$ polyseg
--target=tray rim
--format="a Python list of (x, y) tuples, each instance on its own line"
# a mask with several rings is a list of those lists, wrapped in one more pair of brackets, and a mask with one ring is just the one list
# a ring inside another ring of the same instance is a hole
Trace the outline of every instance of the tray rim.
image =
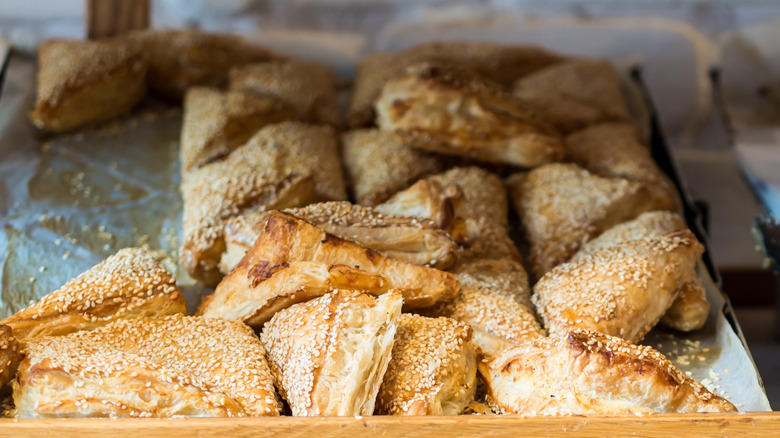
[(272, 435), (277, 434), (284, 437), (323, 436), (429, 436), (434, 433), (444, 436), (467, 436), (471, 435), (490, 436), (520, 435), (533, 437), (564, 433), (580, 436), (599, 436), (614, 435), (618, 429), (620, 435), (655, 437), (668, 437), (685, 430), (687, 438), (732, 435), (775, 436), (780, 427), (780, 412), (722, 414), (665, 414), (609, 416), (579, 415), (552, 417), (525, 417), (513, 415), (490, 415), (435, 417), (426, 416), (404, 417), (382, 416), (360, 417), (272, 417), (145, 419), (109, 419), (105, 418), (67, 419), (0, 419), (0, 436), (50, 437), (54, 431), (60, 437), (79, 437), (89, 434), (96, 436), (115, 436), (121, 434), (144, 434), (145, 438), (190, 436), (211, 437)]

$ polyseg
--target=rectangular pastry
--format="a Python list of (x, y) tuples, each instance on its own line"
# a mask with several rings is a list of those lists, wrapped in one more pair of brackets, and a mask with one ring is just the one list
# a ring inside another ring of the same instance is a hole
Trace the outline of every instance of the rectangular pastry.
[(145, 97), (147, 62), (144, 53), (132, 45), (119, 41), (48, 40), (38, 47), (38, 66), (37, 97), (35, 107), (29, 116), (34, 126), (47, 131), (60, 133), (111, 119), (128, 112)]
[(151, 90), (162, 96), (175, 101), (181, 101), (187, 89), (196, 86), (202, 86), (224, 88), (228, 85), (228, 73), (232, 67), (252, 63), (265, 62), (278, 57), (269, 50), (251, 43), (241, 37), (230, 35), (207, 33), (191, 29), (185, 30), (145, 30), (133, 32), (119, 38), (133, 44), (147, 55), (149, 62), (148, 83)]
[(534, 113), (526, 110), (522, 102), (503, 90), (500, 86), (485, 79), (471, 71), (442, 64), (414, 64), (402, 74), (388, 81), (376, 102), (377, 124), (381, 129), (392, 132), (409, 145), (423, 150), (468, 157), (485, 162), (506, 163), (523, 167), (533, 167), (561, 160), (564, 152), (562, 139), (559, 133)]
[(279, 392), (289, 405), (294, 416), (347, 416), (372, 415), (378, 392), (389, 363), (402, 303), (401, 293), (392, 292), (376, 298), (354, 291), (334, 291), (318, 298), (292, 306), (279, 312), (268, 322), (261, 336)]

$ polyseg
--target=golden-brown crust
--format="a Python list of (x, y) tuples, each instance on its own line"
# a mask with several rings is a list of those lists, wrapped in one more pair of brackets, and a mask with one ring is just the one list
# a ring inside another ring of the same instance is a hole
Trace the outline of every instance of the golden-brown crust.
[(596, 125), (569, 135), (565, 138), (566, 151), (569, 158), (580, 166), (598, 175), (606, 177), (621, 177), (644, 185), (654, 205), (653, 209), (662, 210), (681, 211), (682, 204), (674, 184), (659, 168), (650, 154), (649, 150), (640, 143), (636, 129), (633, 125), (626, 123), (613, 123)]
[(509, 85), (520, 78), (565, 60), (563, 56), (536, 46), (516, 45), (503, 45), (487, 42), (463, 41), (449, 41), (445, 42), (434, 42), (424, 43), (413, 47), (403, 52), (402, 56), (411, 62), (428, 61), (439, 61), (453, 63), (473, 70), (477, 73), (501, 84)]
[(533, 167), (562, 159), (564, 151), (561, 137), (541, 119), (523, 109), (522, 103), (502, 90), (498, 85), (488, 81), (469, 71), (449, 66), (424, 63), (411, 66), (403, 75), (393, 78), (385, 84), (375, 106), (378, 124), (381, 129), (393, 132), (406, 143), (420, 149), (473, 158), (483, 161), (512, 164), (525, 167)]
[(109, 120), (130, 110), (144, 97), (146, 89), (145, 77), (147, 64), (144, 54), (130, 45), (116, 41), (48, 40), (38, 47), (38, 76), (36, 105), (30, 116), (32, 123), (43, 130), (60, 133), (87, 125)]
[(663, 236), (632, 241), (578, 257), (567, 263), (561, 264), (541, 278), (534, 287), (533, 300), (548, 332), (552, 335), (562, 336), (572, 330), (581, 328), (594, 330), (634, 342), (641, 340), (660, 319), (677, 296), (678, 290), (688, 279), (688, 275), (703, 252), (703, 248), (689, 230), (671, 233)]
[(374, 104), (386, 82), (395, 76), (401, 74), (407, 65), (394, 55), (385, 53), (374, 53), (359, 60), (356, 67), (356, 76), (352, 92), (352, 96), (346, 118), (347, 125), (352, 129), (374, 126), (375, 122)]
[(265, 350), (250, 328), (236, 321), (172, 315), (165, 317), (116, 322), (96, 330), (76, 333), (67, 336), (35, 338), (26, 345), (26, 357), (20, 368), (18, 382), (13, 390), (17, 417), (163, 417), (186, 416), (259, 416), (279, 414), (272, 376), (265, 358)]
[(545, 338), (508, 350), (488, 363), (481, 363), (478, 368), (488, 385), (487, 399), (494, 411), (505, 414), (542, 415), (590, 414), (613, 414), (667, 412), (683, 413), (704, 412), (737, 412), (730, 402), (710, 392), (702, 385), (684, 374), (660, 353), (651, 347), (635, 345), (618, 338), (587, 330), (575, 330), (560, 338)]
[[(685, 220), (678, 214), (668, 211), (654, 211), (641, 214), (636, 219), (616, 225), (585, 244), (573, 258), (587, 254), (591, 254), (601, 249), (617, 246), (630, 241), (662, 236), (669, 233), (682, 230), (688, 230)], [(703, 285), (694, 267), (686, 273), (685, 283), (681, 286), (677, 297), (661, 320), (663, 324), (680, 331), (691, 331), (701, 329), (706, 323), (710, 308)]]
[(16, 374), (20, 363), (23, 358), (20, 344), (13, 334), (11, 328), (5, 325), (0, 325), (0, 389), (11, 381)]
[(525, 343), (546, 335), (536, 318), (531, 301), (527, 275), (521, 264), (514, 260), (506, 259), (480, 259), (465, 261), (453, 270), (462, 286), (459, 292), (451, 301), (444, 302), (428, 309), (422, 309), (422, 314), (432, 316), (444, 316), (468, 323), (474, 331), (474, 343), (478, 345), (485, 356), (490, 357), (507, 348)]
[[(447, 269), (455, 263), (457, 244), (451, 237), (434, 222), (427, 219), (383, 214), (373, 208), (352, 204), (345, 201), (315, 203), (305, 207), (285, 210), (285, 212), (304, 220), (328, 233), (357, 243), (362, 246), (379, 252), (387, 257), (409, 263), (443, 269)], [(256, 212), (248, 212), (228, 221), (225, 226), (226, 251), (220, 263), (220, 270), (227, 275), (251, 247), (265, 228), (267, 215)]]
[(450, 299), (457, 293), (459, 285), (454, 275), (431, 268), (413, 265), (387, 258), (376, 252), (327, 233), (289, 214), (276, 211), (269, 213), (266, 227), (251, 249), (231, 273), (227, 275), (200, 307), (199, 314), (209, 317), (224, 317), (241, 320), (258, 329), (277, 312), (296, 303), (317, 297), (336, 289), (360, 290), (378, 295), (397, 288), (403, 295), (405, 309), (412, 309), (430, 306), (439, 301)]
[(418, 180), (442, 170), (443, 164), (441, 159), (425, 152), (408, 147), (390, 133), (374, 129), (361, 129), (344, 133), (342, 137), (345, 169), (356, 199), (359, 204), (373, 206), (383, 202), (397, 192), (405, 189)]
[(478, 167), (464, 167), (452, 169), (417, 182), (409, 188), (396, 194), (389, 200), (376, 207), (383, 213), (424, 217), (437, 221), (441, 227), (447, 230), (454, 239), (466, 247), (463, 252), (464, 258), (490, 258), (497, 259), (507, 257), (520, 261), (520, 255), (509, 236), (507, 194), (503, 183), (498, 176)]
[(194, 87), (187, 90), (184, 101), (180, 152), (182, 169), (187, 171), (224, 157), (251, 138), (259, 130), (267, 125), (296, 119), (297, 115), (285, 103), (273, 96), (264, 96), (242, 91), (225, 91), (204, 87)]
[(456, 415), (462, 412), (474, 398), (477, 385), (476, 375), (477, 365), (477, 350), (471, 342), (472, 330), (468, 325), (449, 318), (431, 318), (410, 314), (402, 314), (399, 319), (390, 362), (377, 398), (376, 414), (385, 415)]
[(0, 323), (9, 326), (17, 339), (24, 341), (35, 337), (64, 335), (83, 330), (89, 330), (104, 326), (116, 320), (161, 316), (186, 312), (185, 301), (172, 275), (146, 250), (139, 248), (125, 248), (83, 273), (29, 307), (7, 318)]
[(184, 239), (180, 255), (182, 264), (193, 277), (209, 285), (216, 285), (222, 277), (217, 266), (225, 249), (223, 230), (227, 219), (248, 210), (279, 209), (295, 207), (325, 200), (342, 200), (347, 197), (338, 156), (338, 145), (333, 129), (327, 126), (316, 126), (295, 122), (285, 122), (267, 126), (259, 131), (244, 145), (236, 149), (224, 160), (212, 163), (190, 172), (185, 172), (182, 179), (183, 215), (183, 231)]
[(620, 81), (614, 67), (608, 61), (587, 59), (573, 59), (557, 63), (520, 79), (514, 84), (514, 95), (520, 99), (531, 109), (539, 113), (562, 133), (570, 133), (596, 123), (615, 121), (627, 121), (631, 119), (620, 86)]
[(362, 58), (357, 64), (357, 72), (347, 119), (348, 125), (353, 128), (373, 126), (375, 118), (374, 104), (386, 82), (396, 76), (400, 75), (410, 65), (426, 61), (435, 61), (453, 64), (473, 70), (486, 77), (504, 84), (508, 84), (521, 77), (563, 60), (561, 56), (533, 46), (507, 46), (483, 42), (451, 41), (425, 43), (413, 47), (399, 54), (376, 53)]
[(402, 303), (401, 293), (392, 292), (376, 298), (354, 291), (337, 291), (291, 307), (275, 314), (263, 330), (262, 340), (268, 352), (269, 361), (280, 393), (288, 403), (294, 416), (344, 416), (371, 415), (374, 411), (375, 400), (389, 363)]
[(187, 89), (196, 86), (204, 86), (220, 88), (226, 87), (228, 82), (228, 73), (232, 67), (252, 63), (268, 61), (278, 57), (267, 49), (248, 42), (240, 37), (229, 35), (206, 33), (195, 30), (144, 30), (130, 33), (119, 38), (139, 46), (148, 57), (149, 61), (148, 82), (151, 90), (169, 99), (181, 100)]
[(331, 69), (319, 63), (294, 60), (275, 60), (270, 62), (247, 65), (233, 68), (230, 72), (230, 90), (248, 91), (276, 97), (290, 106), (297, 114), (300, 119), (313, 124), (328, 124), (336, 127), (340, 125), (339, 110), (336, 99), (336, 77)]
[[(507, 191), (501, 179), (496, 175), (477, 166), (455, 168), (433, 176), (429, 179), (446, 187), (453, 185), (459, 186), (462, 196), (462, 201), (455, 203), (454, 216), (463, 222), (462, 226), (466, 235), (464, 257), (471, 258), (491, 258), (496, 259), (508, 257), (519, 261), (521, 258), (513, 242), (509, 236)], [(455, 225), (459, 226), (456, 220)]]
[(538, 279), (557, 265), (566, 261), (588, 240), (614, 225), (633, 218), (642, 213), (652, 209), (652, 204), (642, 186), (638, 183), (619, 178), (606, 178), (595, 175), (573, 164), (554, 163), (520, 174), (513, 175), (507, 181), (514, 206), (520, 217), (530, 248), (530, 258), (534, 274)]
[(458, 185), (450, 184), (445, 186), (429, 178), (420, 180), (408, 188), (395, 194), (388, 200), (376, 206), (376, 210), (386, 214), (420, 218), (424, 218), (432, 221), (440, 228), (448, 231), (452, 238), (461, 243), (465, 243), (467, 239), (465, 232), (465, 222), (461, 219), (455, 217), (455, 206), (463, 201), (463, 192)]

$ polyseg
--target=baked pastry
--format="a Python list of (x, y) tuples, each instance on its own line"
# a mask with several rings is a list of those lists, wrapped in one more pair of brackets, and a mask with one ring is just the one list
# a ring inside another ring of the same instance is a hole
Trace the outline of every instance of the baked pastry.
[(448, 318), (431, 318), (410, 314), (402, 314), (399, 318), (390, 361), (377, 397), (376, 413), (382, 415), (458, 415), (473, 401), (477, 386), (477, 350), (471, 342), (472, 332), (468, 325)]
[(11, 328), (5, 325), (0, 325), (0, 389), (11, 381), (16, 374), (19, 364), (23, 357), (19, 343), (12, 333)]
[(296, 119), (296, 113), (280, 100), (272, 96), (263, 96), (241, 91), (225, 91), (204, 87), (192, 87), (186, 93), (183, 105), (183, 118), (180, 153), (182, 169), (186, 171), (196, 168), (227, 156), (232, 151), (245, 143), (259, 130), (267, 125)]
[(275, 60), (270, 62), (246, 65), (233, 68), (230, 72), (230, 90), (247, 91), (275, 97), (290, 106), (301, 120), (314, 124), (328, 124), (334, 126), (340, 126), (339, 110), (336, 99), (336, 76), (330, 68), (319, 63), (293, 60)]
[(376, 53), (363, 58), (358, 62), (355, 82), (347, 118), (348, 125), (353, 128), (373, 126), (375, 120), (374, 105), (385, 83), (394, 77), (401, 75), (406, 68), (417, 63), (427, 61), (436, 61), (458, 65), (462, 67), (472, 69), (478, 73), (503, 84), (510, 84), (514, 80), (560, 61), (562, 57), (539, 48), (531, 46), (507, 46), (484, 42), (454, 41), (456, 42), (434, 42), (417, 45), (399, 54)]
[(516, 174), (510, 177), (507, 182), (514, 205), (521, 220), (530, 249), (530, 260), (537, 279), (559, 264), (569, 260), (584, 242), (614, 225), (631, 219), (646, 211), (652, 210), (653, 206), (641, 184), (620, 178), (603, 178), (573, 164), (554, 163), (530, 171), (524, 174)]
[(424, 63), (411, 66), (403, 75), (391, 79), (385, 84), (375, 106), (378, 126), (399, 136), (405, 144), (421, 149), (497, 163), (507, 163), (524, 167), (534, 167), (562, 159), (564, 151), (561, 136), (541, 119), (523, 109), (522, 103), (503, 91), (499, 86), (484, 79), (472, 72), (449, 66)]
[(248, 326), (236, 321), (172, 315), (164, 317), (115, 322), (99, 329), (71, 334), (66, 336), (35, 338), (26, 344), (26, 357), (20, 367), (13, 394), (17, 418), (73, 417), (178, 417), (182, 416), (223, 417), (279, 415), (279, 408), (263, 346)]
[(690, 231), (684, 230), (657, 237), (627, 242), (578, 257), (553, 269), (538, 281), (534, 287), (533, 300), (546, 328), (551, 336), (563, 336), (571, 330), (582, 328), (594, 330), (634, 342), (640, 341), (661, 318), (676, 298), (680, 287), (687, 282), (690, 272), (704, 250)]
[(464, 167), (453, 169), (430, 177), (395, 195), (389, 200), (376, 208), (383, 213), (424, 217), (435, 220), (459, 242), (465, 245), (464, 258), (499, 258), (510, 257), (520, 261), (520, 255), (509, 236), (507, 194), (504, 184), (498, 176), (478, 167)]
[(354, 191), (355, 198), (359, 204), (373, 206), (385, 201), (395, 193), (405, 189), (419, 179), (438, 172), (444, 169), (442, 160), (434, 155), (407, 146), (391, 133), (374, 129), (362, 129), (346, 132), (342, 136), (344, 163), (347, 176)]
[(241, 320), (257, 330), (277, 312), (294, 304), (312, 299), (337, 289), (356, 290), (378, 295), (397, 288), (403, 295), (404, 309), (413, 309), (430, 306), (437, 302), (450, 299), (457, 293), (459, 285), (454, 275), (436, 269), (414, 265), (390, 259), (374, 251), (332, 235), (300, 219), (279, 211), (269, 212), (265, 230), (237, 266), (219, 284), (213, 294), (205, 298), (197, 313), (207, 317), (222, 317)]
[(661, 210), (681, 211), (682, 204), (674, 184), (658, 167), (647, 148), (639, 142), (637, 129), (627, 122), (595, 125), (567, 136), (565, 140), (567, 155), (573, 162), (595, 174), (606, 177), (621, 177), (644, 185), (654, 205), (654, 209)]
[(608, 61), (587, 59), (573, 59), (560, 62), (519, 79), (514, 86), (514, 95), (524, 102), (527, 108), (536, 112), (562, 133), (570, 133), (597, 123), (616, 121), (629, 121), (630, 117), (624, 97), (621, 90), (619, 77), (614, 67)]
[(34, 126), (47, 131), (60, 133), (111, 119), (128, 112), (145, 97), (147, 63), (143, 53), (127, 44), (116, 41), (49, 40), (38, 46), (38, 58), (37, 97), (35, 107), (29, 116)]
[(531, 301), (527, 275), (521, 264), (514, 260), (506, 259), (477, 259), (464, 262), (453, 270), (461, 285), (460, 291), (453, 299), (427, 309), (421, 309), (421, 313), (428, 316), (445, 316), (469, 324), (474, 332), (474, 342), (486, 357), (492, 357), (502, 350), (525, 343), (546, 335), (536, 318)]
[(675, 413), (714, 412), (736, 412), (736, 408), (727, 400), (708, 391), (702, 384), (688, 377), (657, 351), (650, 347), (635, 345), (618, 338), (587, 330), (576, 330), (557, 338), (544, 338), (506, 351), (489, 362), (479, 364), (479, 370), (488, 387), (487, 400), (495, 412), (505, 414), (538, 415)]
[(120, 38), (140, 48), (149, 60), (148, 83), (150, 89), (163, 97), (177, 101), (182, 99), (187, 89), (196, 86), (224, 88), (228, 85), (228, 73), (233, 66), (269, 61), (278, 57), (267, 49), (253, 44), (238, 36), (209, 33), (191, 30), (145, 30), (132, 32)]
[(489, 79), (504, 85), (511, 85), (518, 79), (567, 59), (559, 54), (551, 52), (540, 47), (527, 45), (504, 45), (488, 42), (466, 41), (440, 41), (420, 44), (409, 49), (402, 53), (403, 57), (413, 62), (426, 61), (439, 61), (453, 63), (472, 70)]
[(109, 257), (35, 303), (0, 322), (12, 329), (15, 337), (22, 341), (41, 336), (59, 336), (83, 330), (89, 330), (104, 326), (115, 320), (141, 318), (186, 313), (185, 301), (172, 275), (146, 250), (139, 248), (126, 248)]
[(437, 181), (427, 178), (418, 181), (407, 189), (397, 193), (384, 203), (377, 205), (375, 209), (386, 214), (416, 218), (424, 218), (432, 221), (440, 228), (447, 231), (451, 237), (460, 243), (467, 243), (468, 238), (465, 227), (465, 221), (461, 218), (455, 217), (455, 206), (463, 202), (463, 192), (457, 184), (442, 185)]
[[(612, 227), (594, 239), (586, 243), (574, 258), (593, 253), (605, 248), (618, 246), (626, 242), (648, 238), (659, 237), (672, 232), (688, 229), (684, 219), (678, 214), (667, 211), (654, 211), (641, 214), (635, 219)], [(706, 322), (709, 314), (710, 306), (706, 296), (706, 292), (695, 268), (686, 273), (685, 283), (681, 286), (677, 297), (661, 320), (663, 324), (680, 331), (689, 331), (701, 329)]]
[(389, 362), (402, 304), (401, 293), (392, 292), (376, 298), (356, 291), (334, 291), (316, 299), (295, 305), (279, 312), (266, 325), (261, 336), (281, 396), (287, 401), (294, 416), (345, 416), (372, 415), (377, 395)]
[[(403, 216), (385, 215), (372, 208), (353, 204), (344, 201), (311, 204), (305, 207), (285, 210), (286, 212), (338, 237), (355, 242), (362, 246), (376, 251), (389, 258), (418, 265), (429, 266), (439, 269), (447, 269), (455, 263), (457, 244), (447, 233), (430, 220)], [(228, 220), (225, 226), (226, 250), (220, 263), (220, 270), (227, 275), (252, 246), (265, 228), (268, 214), (252, 211)]]
[(347, 198), (337, 152), (337, 141), (333, 129), (326, 126), (315, 126), (294, 122), (286, 122), (267, 126), (260, 130), (244, 145), (238, 148), (222, 161), (215, 162), (183, 174), (181, 188), (183, 200), (183, 243), (180, 253), (181, 263), (192, 277), (213, 287), (223, 278), (218, 268), (225, 246), (223, 230), (226, 220), (247, 211), (291, 208), (325, 200), (342, 200)]

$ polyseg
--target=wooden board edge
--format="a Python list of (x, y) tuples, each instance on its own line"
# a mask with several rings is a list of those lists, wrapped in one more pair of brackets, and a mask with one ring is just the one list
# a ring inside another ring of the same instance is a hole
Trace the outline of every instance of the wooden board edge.
[(216, 437), (255, 437), (269, 434), (279, 438), (304, 437), (367, 436), (371, 435), (417, 437), (478, 436), (490, 437), (511, 435), (520, 436), (556, 436), (564, 433), (582, 437), (625, 436), (663, 437), (676, 436), (684, 431), (686, 438), (721, 436), (776, 436), (780, 428), (780, 412), (713, 414), (662, 414), (639, 416), (570, 416), (548, 417), (491, 416), (423, 417), (388, 417), (384, 416), (339, 418), (201, 418), (163, 419), (56, 419), (0, 420), (0, 436), (51, 437), (79, 437), (87, 435), (97, 437), (142, 435), (146, 438), (172, 438), (181, 436)]

